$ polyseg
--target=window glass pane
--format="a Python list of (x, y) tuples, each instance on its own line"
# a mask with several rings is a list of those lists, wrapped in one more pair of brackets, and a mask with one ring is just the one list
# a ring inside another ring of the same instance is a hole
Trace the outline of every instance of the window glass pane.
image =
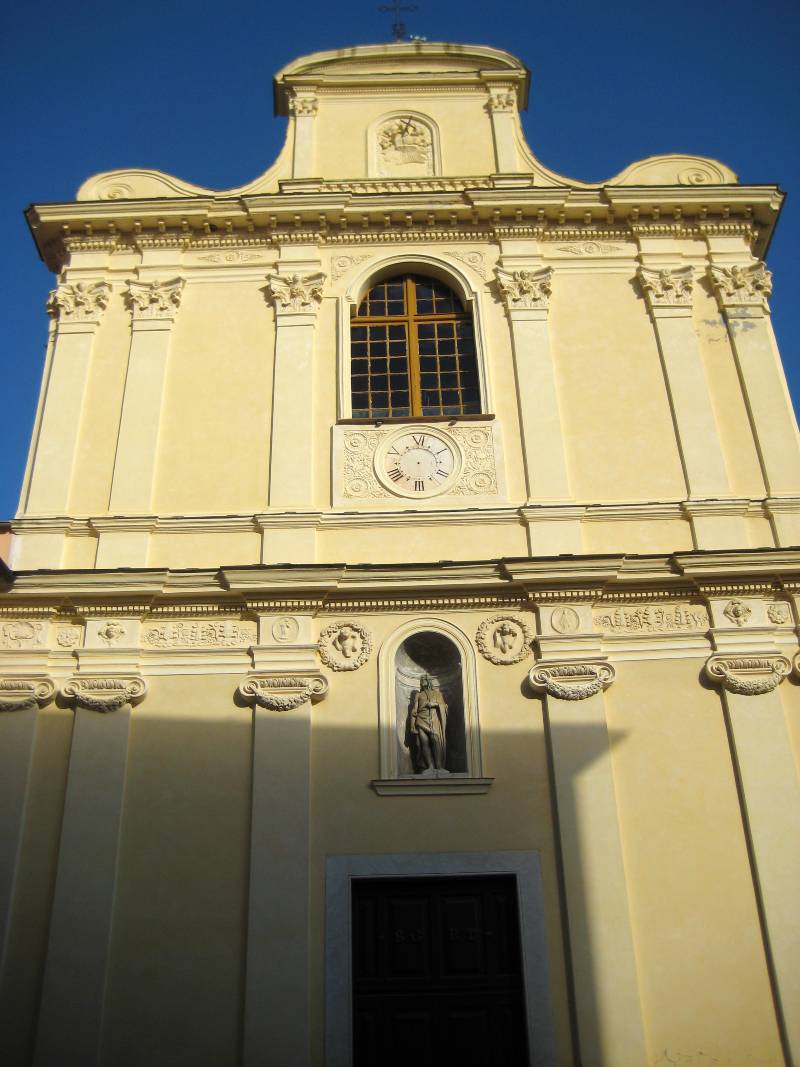
[(455, 390), (444, 390), (442, 393), (442, 402), (447, 405), (456, 405), (459, 403), (458, 392)]
[(373, 393), (377, 393), (378, 391), (385, 392), (388, 388), (388, 377), (385, 373), (378, 375), (373, 375), (371, 378), (370, 383)]
[(406, 336), (405, 325), (393, 325), (395, 324), (389, 326), (389, 338), (393, 340), (401, 340), (405, 343)]
[(367, 328), (362, 326), (354, 326), (351, 331), (351, 338), (353, 342), (360, 342), (366, 340), (367, 334)]
[(352, 372), (354, 375), (367, 373), (368, 363), (367, 359), (361, 359), (357, 358), (352, 360), (351, 365)]
[(445, 371), (455, 371), (456, 367), (456, 360), (455, 356), (440, 355), (439, 364), (440, 370)]
[(426, 338), (426, 339), (435, 337), (435, 323), (420, 323), (418, 327), (418, 337), (421, 339)]

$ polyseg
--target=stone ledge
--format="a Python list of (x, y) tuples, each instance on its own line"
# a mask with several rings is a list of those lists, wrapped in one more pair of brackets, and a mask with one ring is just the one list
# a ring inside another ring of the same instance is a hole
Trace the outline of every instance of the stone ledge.
[(376, 793), (382, 796), (418, 796), (484, 794), (488, 792), (495, 779), (488, 777), (472, 777), (455, 775), (439, 778), (421, 776), (392, 779), (380, 779), (372, 780), (371, 784)]

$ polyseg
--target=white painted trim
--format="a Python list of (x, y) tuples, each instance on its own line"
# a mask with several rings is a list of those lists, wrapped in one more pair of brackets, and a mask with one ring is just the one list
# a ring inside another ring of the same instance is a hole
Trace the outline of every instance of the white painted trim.
[(338, 418), (350, 418), (352, 413), (350, 377), (350, 326), (351, 308), (356, 307), (369, 287), (399, 271), (417, 271), (437, 279), (456, 291), (473, 318), (475, 349), (482, 414), (492, 413), (492, 399), (489, 376), (488, 350), (481, 311), (481, 294), (466, 270), (438, 256), (417, 252), (393, 252), (372, 258), (358, 271), (345, 292), (337, 301), (338, 335), (337, 369), (338, 373)]
[(555, 1059), (550, 984), (540, 860), (538, 851), (531, 850), (457, 853), (424, 853), (342, 856), (329, 856), (326, 864), (325, 1067), (352, 1067), (351, 881), (358, 878), (395, 877), (453, 877), (474, 875), (511, 874), (516, 877), (519, 904), (520, 934), (528, 1034), (529, 1061), (532, 1067), (554, 1067)]
[(467, 777), (477, 779), (482, 778), (482, 760), (478, 708), (478, 693), (475, 654), (471, 641), (463, 631), (444, 618), (422, 617), (407, 622), (394, 631), (381, 645), (378, 660), (380, 702), (379, 707), (380, 779), (398, 779), (396, 706), (394, 662), (397, 650), (404, 640), (413, 634), (428, 631), (443, 635), (455, 644), (461, 656), (462, 670), (465, 740), (467, 759)]

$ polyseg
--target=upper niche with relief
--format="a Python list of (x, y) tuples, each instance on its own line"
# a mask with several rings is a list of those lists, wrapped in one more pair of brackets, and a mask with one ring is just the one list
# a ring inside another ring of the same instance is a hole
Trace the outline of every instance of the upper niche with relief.
[(380, 122), (374, 131), (370, 131), (372, 175), (380, 177), (427, 177), (437, 174), (434, 133), (431, 123), (415, 116), (403, 114), (390, 117)]

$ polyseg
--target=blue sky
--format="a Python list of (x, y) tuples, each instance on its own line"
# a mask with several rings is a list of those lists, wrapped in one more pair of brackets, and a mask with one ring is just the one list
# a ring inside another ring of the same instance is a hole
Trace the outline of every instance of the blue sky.
[[(246, 182), (264, 171), (282, 145), (285, 122), (272, 116), (271, 77), (289, 59), (315, 50), (388, 40), (391, 20), (372, 3), (270, 4), (140, 0), (134, 5), (36, 1), (7, 5), (0, 24), (0, 111), (5, 161), (0, 169), (2, 344), (2, 446), (0, 450), (0, 520), (15, 514), (39, 386), (47, 328), (44, 304), (53, 279), (39, 259), (21, 213), (29, 202), (71, 200), (84, 178), (98, 171), (136, 165), (157, 168), (202, 185), (223, 189)], [(727, 162), (747, 183), (777, 183), (790, 193), (767, 261), (774, 274), (773, 319), (795, 403), (800, 395), (800, 327), (796, 307), (800, 293), (800, 78), (800, 8), (787, 0), (708, 0), (704, 3), (641, 4), (625, 0), (610, 6), (578, 0), (560, 6), (510, 0), (499, 5), (430, 0), (405, 17), (409, 32), (439, 40), (492, 44), (518, 54), (532, 70), (531, 102), (523, 119), (528, 140), (541, 162), (563, 174), (594, 182), (616, 174), (632, 161), (663, 152), (697, 153)]]

